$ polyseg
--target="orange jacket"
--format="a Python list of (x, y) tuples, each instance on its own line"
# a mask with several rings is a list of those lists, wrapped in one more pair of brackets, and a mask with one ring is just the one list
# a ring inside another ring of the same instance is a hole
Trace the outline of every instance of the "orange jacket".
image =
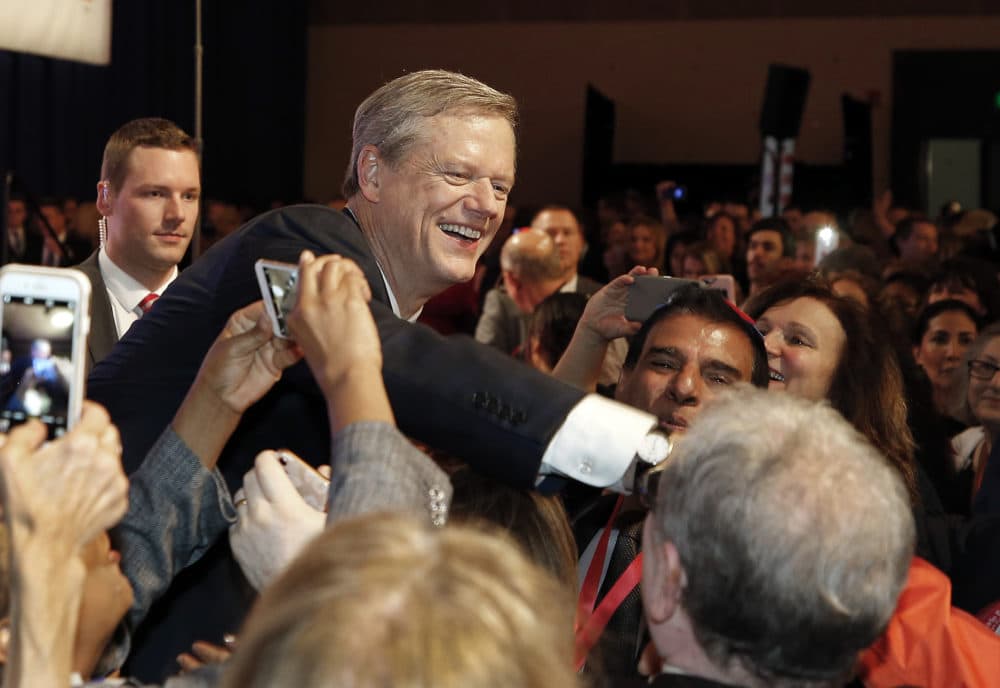
[(946, 575), (921, 558), (914, 557), (907, 581), (887, 630), (877, 642), (862, 654), (860, 678), (870, 688), (904, 686), (921, 686), (929, 688), (983, 688), (1000, 686), (1000, 637), (973, 616), (951, 606), (951, 584)]

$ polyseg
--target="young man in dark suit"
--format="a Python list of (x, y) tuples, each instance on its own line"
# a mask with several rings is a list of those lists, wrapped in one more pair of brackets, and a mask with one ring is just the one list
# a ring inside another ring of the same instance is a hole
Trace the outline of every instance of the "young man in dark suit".
[(88, 368), (103, 359), (134, 322), (146, 312), (178, 274), (178, 267), (192, 238), (199, 210), (200, 194), (200, 166), (194, 140), (172, 122), (157, 118), (144, 118), (128, 122), (111, 135), (105, 147), (100, 180), (97, 185), (97, 207), (101, 214), (100, 248), (77, 266), (92, 281), (91, 330), (88, 340)]

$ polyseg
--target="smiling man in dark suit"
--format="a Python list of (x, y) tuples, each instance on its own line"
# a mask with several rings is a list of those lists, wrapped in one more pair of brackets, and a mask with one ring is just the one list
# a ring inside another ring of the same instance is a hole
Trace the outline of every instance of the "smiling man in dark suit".
[[(636, 462), (636, 449), (656, 423), (652, 416), (568, 387), (466, 337), (442, 338), (428, 328), (412, 323), (428, 299), (453, 284), (473, 278), (476, 262), (498, 230), (514, 179), (516, 108), (514, 99), (462, 74), (428, 70), (403, 76), (378, 89), (361, 104), (355, 116), (353, 149), (344, 187), (348, 202), (344, 213), (319, 206), (297, 206), (263, 214), (217, 245), (183, 273), (90, 376), (88, 393), (107, 407), (122, 433), (125, 467), (132, 472), (178, 408), (209, 347), (232, 311), (260, 298), (252, 267), (259, 257), (295, 263), (303, 250), (347, 256), (358, 264), (372, 289), (372, 307), (384, 353), (383, 376), (400, 428), (417, 439), (470, 462), (480, 470), (514, 485), (531, 486), (553, 475), (572, 477), (595, 485), (628, 487), (649, 459)], [(235, 631), (248, 605), (249, 591), (224, 541), (176, 581), (173, 590), (140, 630), (131, 668), (141, 679), (160, 678), (172, 671), (174, 658), (198, 638), (219, 642), (223, 633)], [(315, 463), (328, 461), (331, 438), (322, 394), (304, 364), (289, 369), (269, 394), (249, 410), (218, 463), (231, 488), (239, 486), (257, 451), (282, 446)]]

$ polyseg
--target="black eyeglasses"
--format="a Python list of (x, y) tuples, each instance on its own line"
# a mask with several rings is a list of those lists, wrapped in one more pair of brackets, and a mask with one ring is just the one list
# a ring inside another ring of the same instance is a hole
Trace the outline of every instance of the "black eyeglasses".
[(1000, 369), (1000, 366), (985, 360), (970, 360), (968, 363), (970, 374), (971, 376), (981, 380), (991, 380)]

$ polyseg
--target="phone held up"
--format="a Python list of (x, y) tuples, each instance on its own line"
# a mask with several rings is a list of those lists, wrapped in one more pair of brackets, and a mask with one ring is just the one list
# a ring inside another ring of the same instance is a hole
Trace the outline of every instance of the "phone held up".
[(286, 323), (287, 316), (294, 308), (297, 298), (298, 265), (294, 264), (262, 259), (258, 259), (255, 263), (255, 272), (266, 310), (271, 320), (274, 334), (279, 338), (290, 339)]
[(684, 287), (692, 285), (705, 289), (718, 291), (729, 301), (734, 301), (735, 281), (732, 275), (705, 275), (696, 280), (659, 276), (642, 275), (637, 277), (629, 289), (625, 310), (625, 317), (629, 320), (643, 322), (658, 308), (664, 304), (675, 292)]
[(84, 397), (87, 337), (89, 329), (90, 282), (84, 274), (73, 269), (10, 264), (0, 270), (0, 415), (0, 432), (5, 432), (30, 418), (37, 418), (48, 426), (50, 439), (59, 437), (79, 419)]

